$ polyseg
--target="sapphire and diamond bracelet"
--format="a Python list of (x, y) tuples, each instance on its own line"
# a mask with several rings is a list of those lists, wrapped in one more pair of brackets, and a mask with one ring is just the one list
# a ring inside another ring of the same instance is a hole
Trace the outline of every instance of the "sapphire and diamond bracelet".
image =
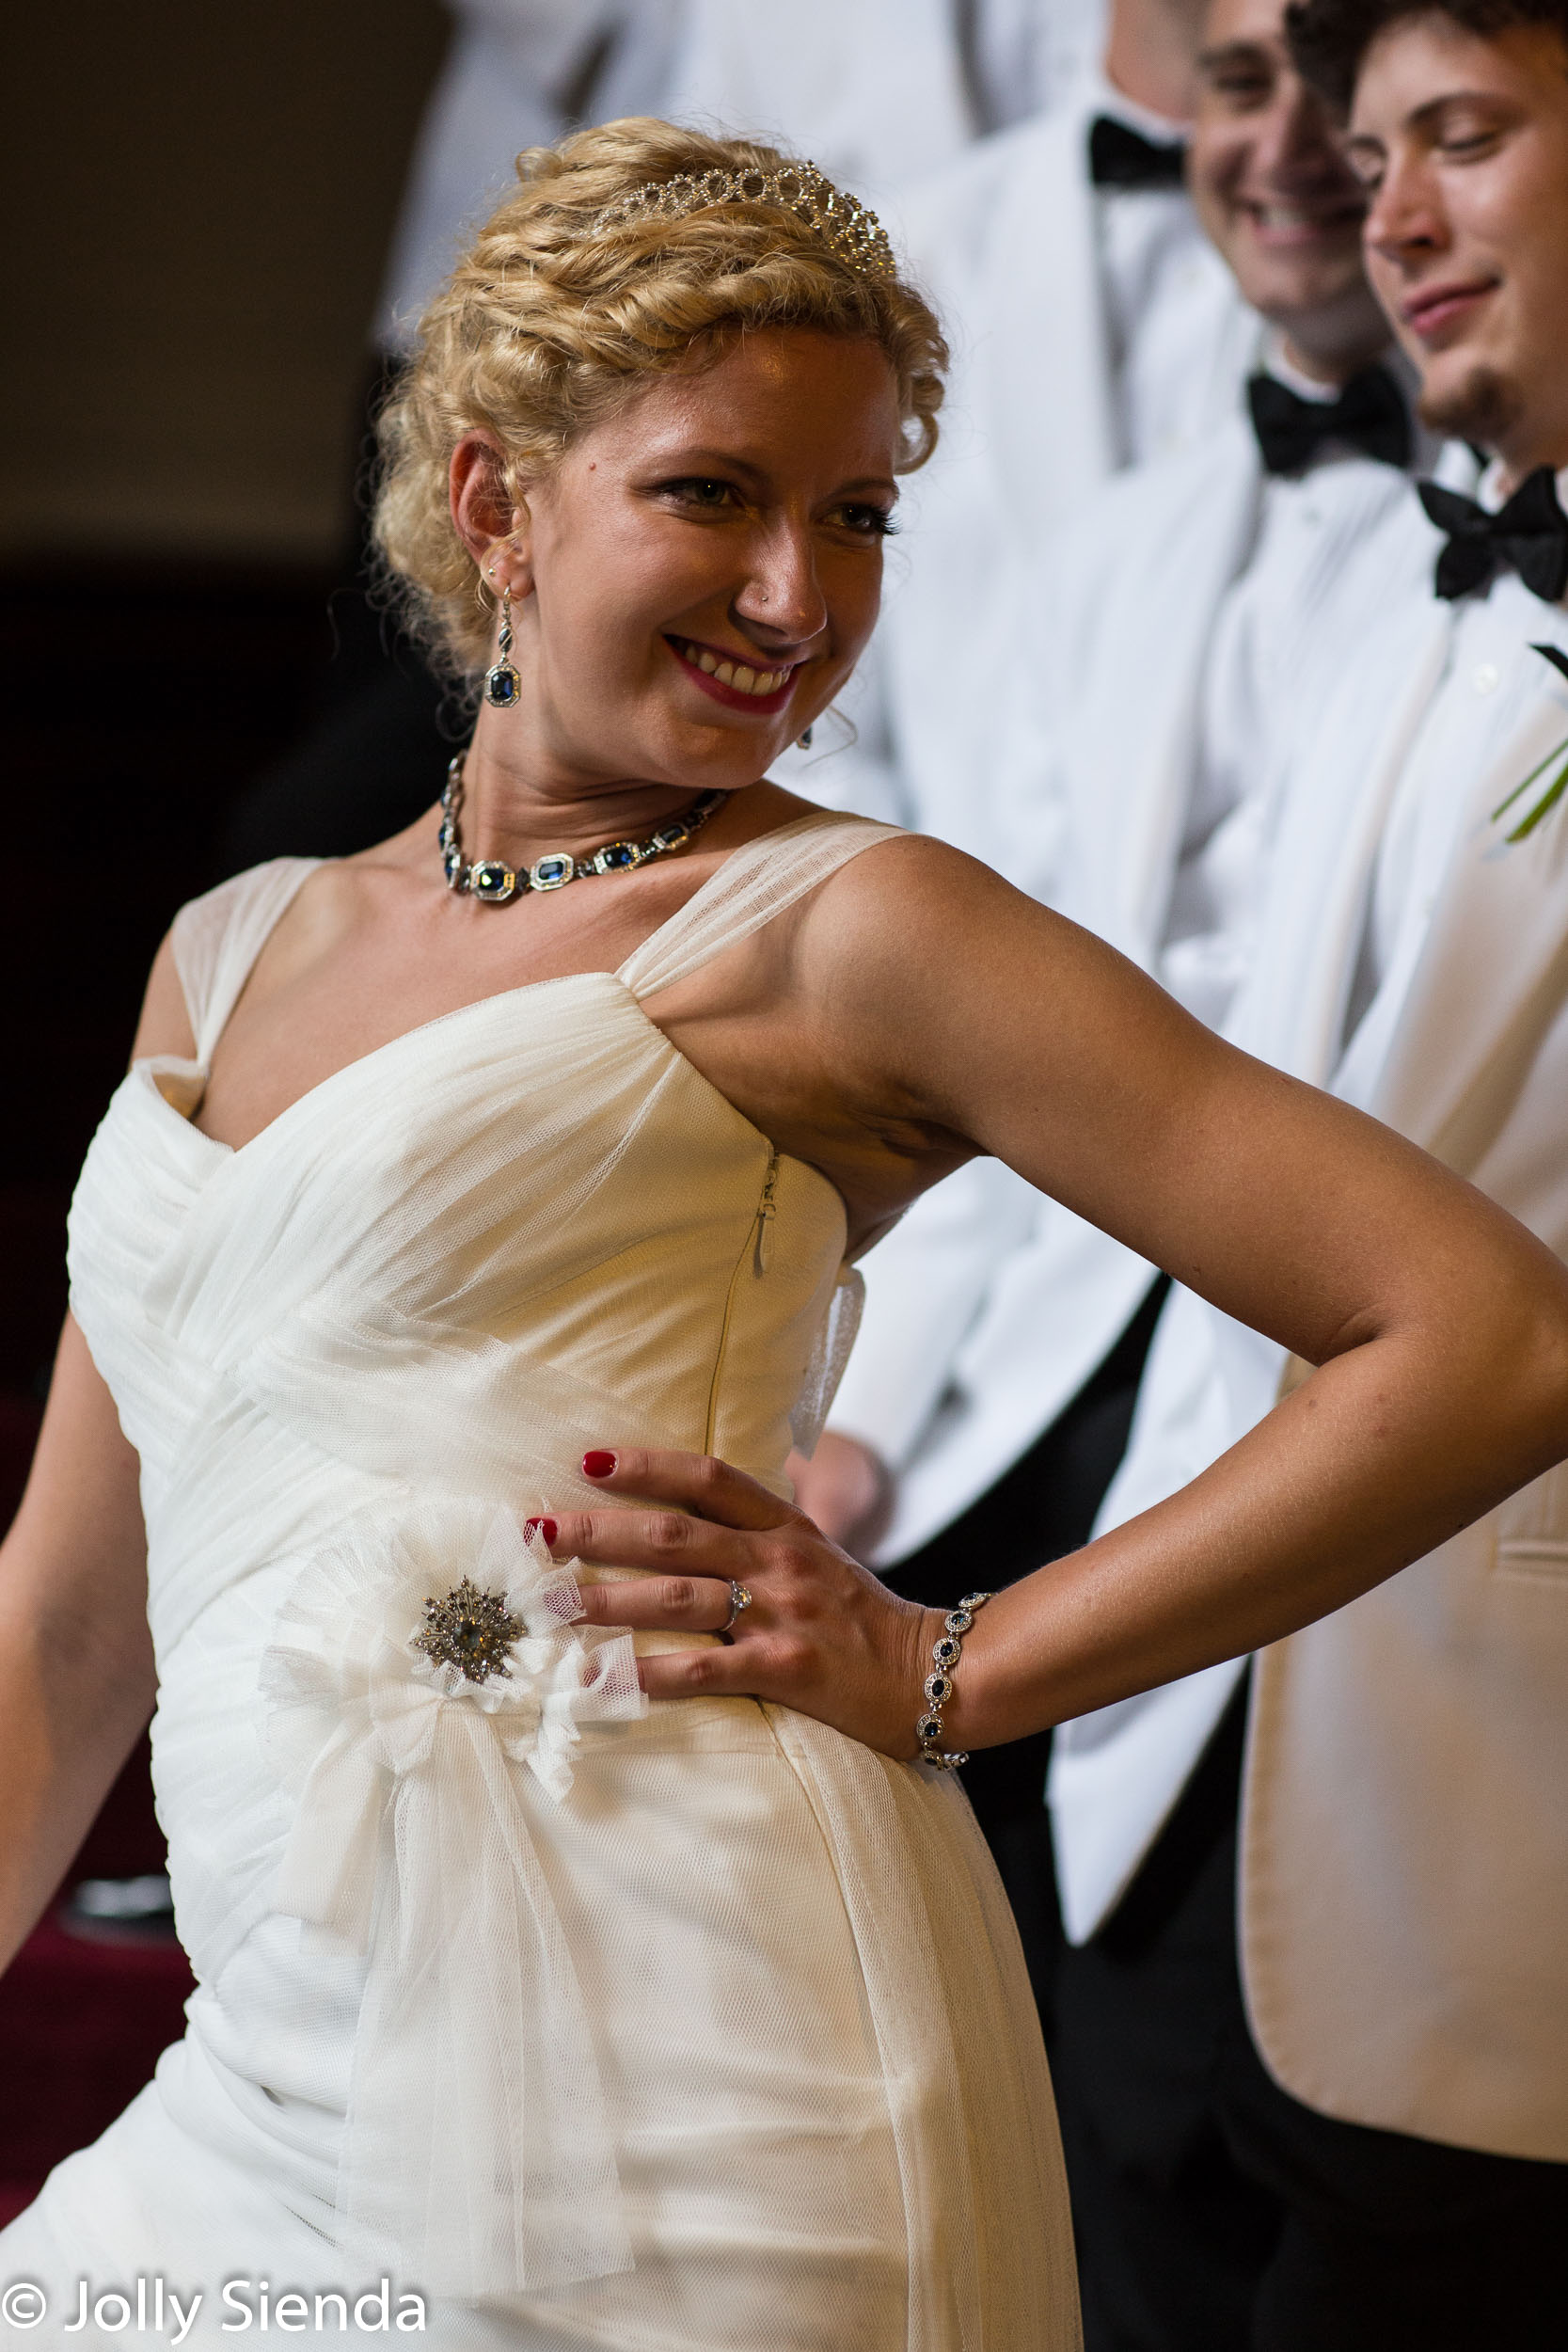
[(927, 1707), (914, 1726), (920, 1744), (920, 1760), (942, 1772), (955, 1769), (968, 1761), (967, 1752), (946, 1752), (942, 1747), (942, 1710), (955, 1694), (955, 1673), (961, 1655), (962, 1639), (973, 1629), (975, 1613), (993, 1595), (983, 1591), (970, 1594), (943, 1616), (943, 1631), (932, 1646), (932, 1669), (923, 1684)]

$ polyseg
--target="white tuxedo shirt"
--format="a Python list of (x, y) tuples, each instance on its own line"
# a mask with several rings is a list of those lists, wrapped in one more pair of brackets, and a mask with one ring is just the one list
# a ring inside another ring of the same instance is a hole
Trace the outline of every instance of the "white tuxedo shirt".
[[(1277, 2079), (1312, 2107), (1350, 2121), (1510, 2155), (1568, 2158), (1568, 1471), (1559, 1468), (1401, 1576), (1257, 1660), (1243, 1815), (1241, 1919), (1245, 1995), (1259, 2045)], [(1568, 1255), (1568, 808), (1514, 846), (1492, 811), (1568, 731), (1568, 688), (1533, 644), (1568, 645), (1568, 617), (1505, 576), (1484, 596), (1447, 605), (1429, 591), (1437, 536), (1411, 501), (1402, 559), (1384, 567), (1385, 608), (1291, 763), (1258, 961), (1229, 1026), (1247, 1049), (1355, 1103), (1434, 1152)], [(1051, 1791), (1069, 1931), (1087, 1934), (1113, 1904), (1175, 1800), (1241, 1669), (1226, 1665), (1067, 1727), (1058, 1738)], [(1178, 1289), (1157, 1332), (1128, 1454), (1101, 1518), (1115, 1525), (1177, 1488), (1263, 1416), (1278, 1393), (1281, 1351)]]
[[(1253, 953), (1275, 813), (1275, 775), (1296, 707), (1307, 712), (1377, 613), (1344, 588), (1351, 554), (1390, 528), (1402, 539), (1407, 484), (1393, 469), (1347, 453), (1326, 453), (1300, 478), (1265, 476), (1248, 421), (1239, 412), (1187, 455), (1120, 478), (1061, 532), (1035, 568), (1028, 598), (1031, 695), (1015, 706), (997, 827), (1017, 880), (1111, 941), (1211, 1022), (1220, 1018)], [(1113, 1345), (1154, 1274), (1143, 1261), (990, 1161), (972, 1164), (928, 1195), (865, 1261), (866, 1315), (832, 1414), (832, 1426), (872, 1444), (897, 1474), (895, 1513), (876, 1558), (884, 1565), (917, 1549), (988, 1488), (1047, 1427)], [(1361, 567), (1369, 600), (1381, 594), (1376, 566)], [(1019, 842), (1036, 842), (1036, 872), (1025, 871)], [(1046, 841), (1054, 840), (1055, 871), (1044, 874)]]

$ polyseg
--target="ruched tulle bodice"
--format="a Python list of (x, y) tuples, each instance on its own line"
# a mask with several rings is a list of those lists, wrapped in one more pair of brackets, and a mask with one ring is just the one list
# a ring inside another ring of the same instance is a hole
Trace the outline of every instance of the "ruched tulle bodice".
[[(140, 1458), (160, 1693), (153, 1753), (181, 1931), (198, 1980), (186, 2037), (119, 2126), (65, 2168), (0, 2249), (102, 2249), (104, 2262), (352, 2283), (385, 2270), (433, 2297), (437, 2343), (552, 2346), (1058, 2347), (1074, 2326), (1049, 2095), (1011, 1937), (958, 1793), (787, 1713), (737, 1700), (647, 1707), (626, 1637), (582, 1630), (570, 1575), (520, 1530), (523, 1516), (604, 1500), (579, 1474), (584, 1448), (618, 1442), (718, 1452), (782, 1492), (790, 1441), (812, 1442), (853, 1324), (842, 1201), (824, 1176), (773, 1148), (667, 1041), (641, 1002), (803, 894), (884, 830), (824, 817), (744, 848), (619, 972), (568, 976), (483, 1000), (394, 1041), (319, 1084), (239, 1151), (192, 1125), (214, 1042), (267, 935), (312, 867), (294, 860), (258, 869), (183, 911), (174, 936), (198, 1055), (136, 1064), (114, 1098), (82, 1174), (70, 1232), (73, 1309)], [(515, 1636), (506, 1677), (477, 1684), (419, 1650), (424, 1607), (468, 1577)], [(995, 2216), (1022, 2202), (1031, 2243), (1004, 2243)]]
[[(781, 1490), (793, 1417), (806, 1442), (822, 1403), (844, 1240), (843, 1206), (829, 1181), (770, 1144), (686, 1061), (641, 1009), (639, 972), (667, 986), (667, 965), (643, 954), (623, 972), (550, 979), (476, 1003), (398, 1039), (328, 1077), (237, 1152), (189, 1123), (204, 1082), (204, 1060), (142, 1062), (118, 1091), (83, 1171), (71, 1225), (72, 1303), (143, 1463), (158, 1641), (175, 1640), (229, 1573), (203, 1580), (204, 1536), (221, 1494), (242, 1501), (253, 1556), (276, 1548), (258, 1510), (278, 1511), (276, 1542), (291, 1541), (296, 1509), (320, 1532), (331, 1497), (281, 1496), (253, 1451), (268, 1423), (305, 1451), (400, 1486), (533, 1505), (536, 1473), (558, 1502), (592, 1493), (574, 1473), (583, 1445), (613, 1439), (719, 1452)], [(180, 961), (200, 992), (211, 961), (207, 929), (268, 928), (310, 867), (290, 860), (198, 903), (176, 928)], [(255, 1410), (211, 1425), (216, 1398)], [(212, 1027), (212, 1000), (198, 993), (198, 1028)], [(198, 1462), (181, 1444), (198, 1432)]]

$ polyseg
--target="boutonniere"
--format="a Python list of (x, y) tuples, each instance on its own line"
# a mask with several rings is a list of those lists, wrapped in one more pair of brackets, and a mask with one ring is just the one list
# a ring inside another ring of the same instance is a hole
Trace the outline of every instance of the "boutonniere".
[[(1510, 793), (1491, 814), (1496, 822), (1556, 763), (1556, 769), (1542, 796), (1505, 835), (1510, 844), (1523, 840), (1535, 830), (1568, 789), (1568, 737), (1564, 738)], [(1538, 644), (1530, 647), (1568, 678), (1568, 656), (1553, 644)]]

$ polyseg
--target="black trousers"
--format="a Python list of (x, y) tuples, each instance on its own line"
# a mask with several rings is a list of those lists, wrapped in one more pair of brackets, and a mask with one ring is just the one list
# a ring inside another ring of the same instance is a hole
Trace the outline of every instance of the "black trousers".
[(1245, 2024), (1236, 1954), (1237, 1827), (1245, 1692), (1232, 1705), (1165, 1830), (1116, 1913), (1091, 1943), (1058, 1957), (1050, 2040), (1079, 2245), (1086, 2352), (1563, 2352), (1568, 2345), (1568, 2167), (1489, 2155), (1327, 2119), (1289, 2097), (1264, 2070)]
[[(1085, 1543), (1101, 1502), (1125, 1451), (1138, 1384), (1168, 1281), (1162, 1277), (1155, 1281), (1119, 1341), (1070, 1404), (1001, 1479), (941, 1534), (903, 1561), (879, 1572), (896, 1590), (923, 1605), (949, 1607), (969, 1589), (997, 1590)], [(1048, 2016), (1056, 1962), (1062, 1940), (1049, 1816), (1043, 1801), (1051, 1735), (1046, 1733), (975, 1754), (962, 1774), (974, 1809), (990, 1846), (1015, 1914), (1042, 2016)]]

